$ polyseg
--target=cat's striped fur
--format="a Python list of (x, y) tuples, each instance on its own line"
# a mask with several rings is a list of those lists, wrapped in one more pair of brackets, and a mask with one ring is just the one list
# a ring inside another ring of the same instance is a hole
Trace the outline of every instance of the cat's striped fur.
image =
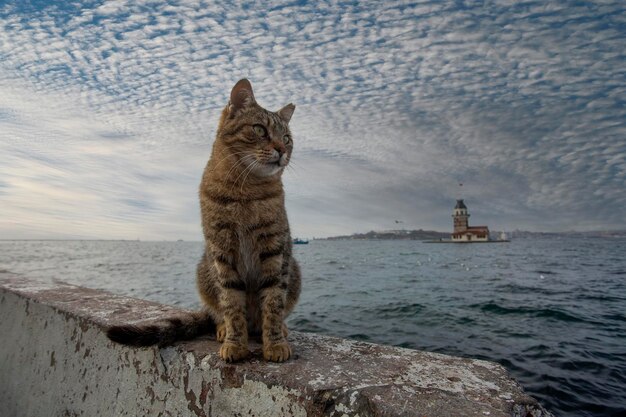
[(205, 319), (187, 320), (190, 330), (173, 331), (178, 323), (165, 322), (149, 329), (152, 334), (163, 328), (163, 337), (146, 336), (143, 331), (147, 326), (118, 326), (110, 329), (108, 335), (114, 340), (129, 344), (137, 344), (140, 339), (162, 344), (171, 343), (172, 339), (210, 328), (210, 320), (217, 325), (217, 338), (221, 343), (220, 356), (226, 361), (236, 361), (248, 357), (248, 334), (262, 335), (264, 359), (280, 362), (287, 360), (292, 354), (286, 338), (287, 332), (284, 320), (297, 302), (301, 284), (299, 267), (292, 255), (292, 242), (284, 204), (284, 195), (281, 176), (291, 157), (293, 149), (293, 141), (288, 124), (295, 107), (292, 103), (275, 112), (268, 111), (257, 105), (250, 83), (243, 78), (233, 87), (229, 104), (222, 113), (211, 157), (205, 169), (200, 187), (200, 201), (205, 250), (197, 270), (197, 286), (206, 311), (196, 315)]

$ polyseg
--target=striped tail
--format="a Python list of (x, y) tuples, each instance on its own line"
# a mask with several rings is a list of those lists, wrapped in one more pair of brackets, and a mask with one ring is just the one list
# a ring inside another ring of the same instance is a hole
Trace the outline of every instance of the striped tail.
[(206, 311), (198, 311), (166, 319), (144, 324), (134, 325), (125, 325), (113, 326), (107, 329), (107, 335), (109, 339), (117, 343), (133, 346), (151, 346), (153, 345), (164, 346), (170, 345), (179, 340), (188, 340), (200, 335), (215, 331), (215, 324), (213, 320)]

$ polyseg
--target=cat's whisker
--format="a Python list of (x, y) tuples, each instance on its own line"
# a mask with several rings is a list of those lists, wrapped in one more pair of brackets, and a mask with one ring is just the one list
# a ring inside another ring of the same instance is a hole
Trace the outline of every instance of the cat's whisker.
[(226, 175), (225, 174), (225, 179), (228, 179), (232, 171), (233, 172), (239, 166), (245, 163), (247, 158), (250, 157), (247, 155), (245, 155), (239, 158), (230, 168)]
[(246, 180), (250, 174), (252, 172), (253, 172), (256, 167), (256, 166), (262, 164), (257, 160), (255, 160), (250, 166), (241, 183), (240, 191), (242, 191)]
[[(220, 160), (216, 165), (216, 166), (218, 165), (225, 160), (232, 156), (241, 155), (241, 154), (245, 154), (248, 152), (246, 151), (238, 151), (240, 152), (235, 152), (229, 153)], [(223, 156), (223, 153), (222, 154)]]
[[(234, 146), (236, 145), (230, 145), (232, 146), (227, 146), (222, 149), (220, 149), (219, 154), (219, 156), (224, 156), (225, 152), (230, 150), (236, 147)], [(225, 156), (227, 157), (231, 154), (229, 154)]]
[(290, 166), (294, 169), (297, 169), (307, 171), (306, 165), (300, 165), (300, 164), (295, 162), (292, 160), (290, 160), (288, 166)]
[(294, 173), (299, 176), (299, 172), (296, 171), (295, 168), (289, 165), (288, 164), (286, 168), (290, 169), (290, 172)]
[(255, 160), (243, 170), (235, 180), (233, 183), (233, 186), (236, 185), (240, 177), (246, 173), (249, 169), (251, 171), (255, 164), (255, 163), (259, 161), (255, 159)]
[(251, 168), (246, 175), (243, 180), (240, 189), (240, 193), (241, 191), (242, 193), (245, 182), (249, 175), (252, 171), (260, 162), (257, 159), (251, 166)]
[[(233, 172), (238, 166), (243, 165), (247, 162), (247, 158), (251, 158), (254, 159), (254, 155), (246, 155), (240, 159), (234, 164), (233, 165), (225, 176), (225, 179), (229, 179), (231, 172)], [(237, 177), (237, 178), (234, 182), (235, 184), (239, 177)]]
[(225, 180), (229, 180), (231, 173), (240, 165), (244, 164), (245, 160), (248, 157), (246, 156), (243, 157), (235, 162), (231, 167), (224, 177)]
[[(242, 151), (240, 152), (230, 153), (226, 156), (221, 159), (213, 168), (213, 170), (217, 169), (218, 166), (223, 162), (229, 158), (229, 157), (249, 153), (246, 151)], [(228, 148), (232, 148), (232, 145), (231, 147)]]
[(293, 166), (293, 164), (291, 160), (289, 160), (287, 165), (284, 167), (290, 170), (295, 173), (299, 174), (299, 172), (297, 172), (296, 166)]

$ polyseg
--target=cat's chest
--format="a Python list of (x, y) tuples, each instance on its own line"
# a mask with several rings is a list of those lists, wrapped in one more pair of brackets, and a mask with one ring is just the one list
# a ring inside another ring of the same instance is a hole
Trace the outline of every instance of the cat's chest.
[(240, 275), (245, 281), (251, 283), (258, 279), (261, 271), (260, 264), (259, 252), (253, 238), (248, 234), (240, 231), (239, 236), (239, 256), (237, 268)]

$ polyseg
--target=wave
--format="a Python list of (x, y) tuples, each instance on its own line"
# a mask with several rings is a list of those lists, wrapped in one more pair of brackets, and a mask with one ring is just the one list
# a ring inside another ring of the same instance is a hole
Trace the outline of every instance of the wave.
[(546, 288), (534, 286), (527, 286), (515, 284), (504, 284), (497, 287), (499, 291), (515, 293), (533, 294), (552, 295), (559, 294), (560, 292), (555, 290), (551, 290)]
[(626, 316), (623, 315), (623, 314), (615, 313), (617, 314), (612, 314), (602, 315), (603, 319), (608, 320), (619, 321), (626, 322)]
[(613, 302), (626, 301), (626, 297), (613, 296), (607, 295), (600, 295), (584, 294), (580, 294), (576, 296), (576, 299), (581, 300), (588, 300), (608, 302)]
[(383, 307), (379, 307), (373, 310), (373, 313), (382, 318), (414, 317), (420, 313), (424, 310), (425, 306), (418, 303), (405, 304), (401, 303), (392, 303)]
[(538, 273), (544, 275), (554, 275), (558, 273), (550, 270), (536, 270), (533, 272)]
[(547, 308), (513, 307), (515, 308), (502, 306), (492, 301), (489, 302), (469, 305), (472, 308), (477, 308), (484, 312), (493, 313), (497, 315), (524, 315), (534, 317), (551, 319), (568, 322), (585, 322), (586, 320), (571, 313), (559, 309)]

